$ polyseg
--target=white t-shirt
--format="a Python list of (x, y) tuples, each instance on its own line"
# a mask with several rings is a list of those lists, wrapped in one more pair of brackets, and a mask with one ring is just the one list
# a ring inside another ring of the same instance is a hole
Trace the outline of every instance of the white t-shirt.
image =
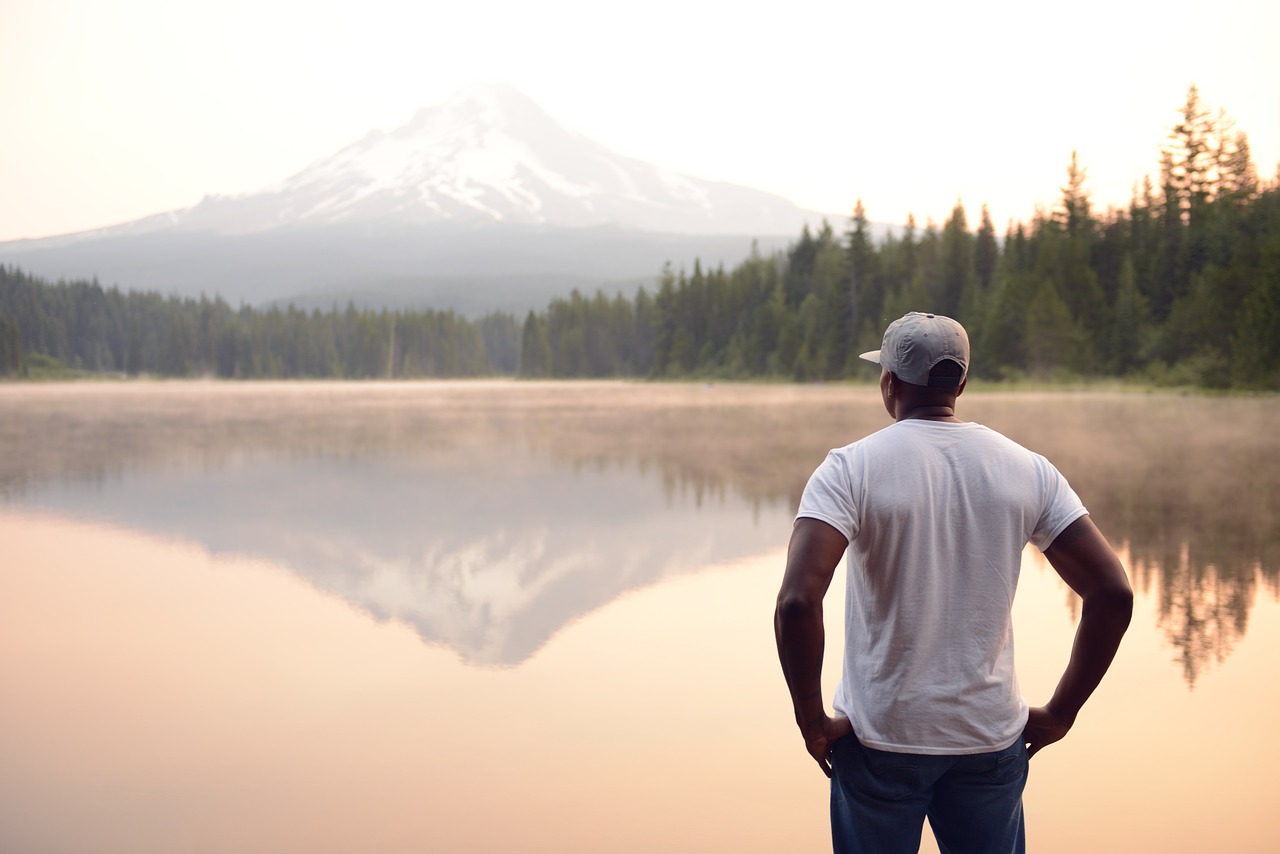
[(1072, 522), (1087, 512), (1062, 475), (1047, 460), (980, 424), (913, 420), (901, 421), (843, 448), (832, 450), (807, 483), (797, 515), (826, 521), (848, 538), (845, 650), (842, 675), (834, 701), (835, 711), (849, 717), (860, 740), (869, 747), (896, 752), (931, 754), (971, 754), (1005, 749), (1022, 734), (1028, 710), (1015, 675), (1011, 612), (1024, 547), (1030, 542), (1043, 551)]

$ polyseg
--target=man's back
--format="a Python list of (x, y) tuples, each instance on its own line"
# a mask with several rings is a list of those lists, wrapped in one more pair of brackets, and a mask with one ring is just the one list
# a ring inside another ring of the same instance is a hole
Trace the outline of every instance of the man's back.
[(1086, 511), (1064, 480), (1046, 460), (979, 424), (913, 420), (899, 422), (851, 445), (832, 451), (812, 477), (797, 515), (821, 519), (839, 530), (849, 540), (846, 615), (848, 638), (843, 677), (835, 698), (835, 710), (850, 717), (863, 743), (880, 749), (931, 754), (961, 754), (1003, 749), (1017, 738), (1027, 717), (1014, 671), (1011, 612), (1023, 548), (1029, 540), (1042, 548)]

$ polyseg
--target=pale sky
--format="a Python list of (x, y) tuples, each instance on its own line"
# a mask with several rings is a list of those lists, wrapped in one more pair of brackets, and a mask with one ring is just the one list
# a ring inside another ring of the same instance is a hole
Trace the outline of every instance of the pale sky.
[(46, 236), (105, 226), (195, 204), (205, 195), (251, 192), (288, 176), (376, 129), (391, 130), (471, 81), (512, 82), (566, 125), (622, 153), (688, 174), (769, 190), (808, 208), (834, 213), (839, 230), (859, 197), (874, 222), (943, 221), (961, 199), (975, 228), (982, 204), (989, 203), (998, 230), (1056, 199), (1074, 148), (1087, 169), (1095, 208), (1125, 204), (1136, 181), (1157, 173), (1158, 153), (1192, 82), (1212, 109), (1223, 108), (1248, 135), (1259, 173), (1272, 180), (1280, 162), (1280, 4), (1270, 0), (1036, 3), (1022, 2), (754, 2), (522, 0), (425, 2), (290, 0), (0, 0), (0, 240)]

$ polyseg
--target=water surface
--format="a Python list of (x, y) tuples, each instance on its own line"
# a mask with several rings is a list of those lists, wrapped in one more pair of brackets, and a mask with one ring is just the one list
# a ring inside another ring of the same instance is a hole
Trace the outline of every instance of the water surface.
[[(777, 664), (769, 623), (795, 500), (824, 452), (888, 423), (871, 388), (493, 382), (421, 384), (146, 384), (0, 387), (0, 851), (821, 851), (826, 844), (826, 782), (803, 751)], [(1139, 594), (1134, 624), (1113, 670), (1068, 739), (1036, 757), (1027, 797), (1031, 850), (1270, 851), (1279, 826), (1266, 785), (1280, 749), (1271, 721), (1280, 648), (1279, 545), (1274, 521), (1280, 482), (1276, 400), (1145, 395), (968, 393), (960, 410), (1057, 461), (1125, 560)], [(1019, 671), (1031, 702), (1047, 698), (1068, 654), (1078, 604), (1036, 552), (1027, 552), (1016, 609)], [(838, 624), (841, 597), (831, 597), (828, 620)]]

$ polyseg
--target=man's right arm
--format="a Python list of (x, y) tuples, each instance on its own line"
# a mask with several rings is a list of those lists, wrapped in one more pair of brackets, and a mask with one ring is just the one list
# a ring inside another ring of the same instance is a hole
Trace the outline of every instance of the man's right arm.
[(1124, 569), (1115, 553), (1088, 515), (1079, 518), (1064, 529), (1044, 553), (1055, 570), (1083, 600), (1082, 614), (1067, 667), (1052, 697), (1045, 706), (1031, 709), (1024, 733), (1029, 755), (1064, 737), (1073, 724), (1082, 706), (1098, 685), (1109, 667), (1132, 616), (1133, 594)]
[(827, 716), (821, 685), (825, 637), (823, 618), (823, 601), (835, 571), (849, 542), (844, 535), (827, 522), (802, 516), (795, 521), (788, 551), (786, 571), (778, 597), (774, 620), (775, 636), (781, 664), (792, 699), (796, 722), (805, 740), (806, 748), (827, 777), (831, 776), (830, 751), (835, 741), (853, 730), (848, 718)]

